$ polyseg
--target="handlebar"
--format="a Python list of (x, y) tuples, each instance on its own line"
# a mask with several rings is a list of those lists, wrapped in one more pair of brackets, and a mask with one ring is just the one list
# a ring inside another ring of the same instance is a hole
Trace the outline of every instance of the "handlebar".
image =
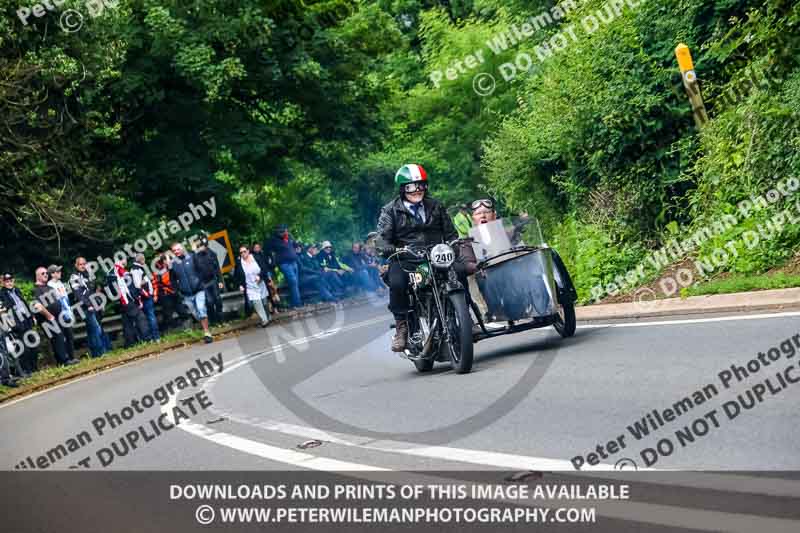
[[(388, 256), (386, 260), (390, 260), (393, 258), (402, 254), (408, 254), (413, 256), (416, 258), (424, 258), (429, 251), (440, 243), (420, 246), (409, 245), (395, 249), (394, 253)], [(457, 244), (467, 242), (473, 242), (475, 238), (469, 237), (458, 238), (446, 243), (446, 244), (455, 249)]]
[(475, 241), (476, 240), (472, 237), (466, 236), (468, 237), (458, 238), (453, 240), (448, 243), (449, 246), (453, 247), (457, 244), (466, 243), (471, 243)]
[(416, 258), (424, 258), (426, 253), (426, 249), (421, 249), (418, 247), (414, 247), (404, 246), (406, 247), (397, 248), (386, 260), (390, 260), (395, 257), (405, 253), (413, 256)]

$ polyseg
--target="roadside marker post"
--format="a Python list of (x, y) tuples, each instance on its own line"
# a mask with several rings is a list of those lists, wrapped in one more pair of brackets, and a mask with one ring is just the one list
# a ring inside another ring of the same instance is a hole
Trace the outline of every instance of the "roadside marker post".
[(705, 106), (702, 97), (690, 50), (687, 45), (680, 43), (675, 50), (679, 68), (681, 72), (683, 83), (688, 95), (697, 127), (702, 128), (709, 120)]

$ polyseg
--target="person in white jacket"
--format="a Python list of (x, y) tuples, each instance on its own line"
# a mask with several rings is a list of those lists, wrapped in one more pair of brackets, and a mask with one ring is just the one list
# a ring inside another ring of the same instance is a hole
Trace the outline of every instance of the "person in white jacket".
[(138, 291), (140, 300), (142, 305), (142, 310), (147, 320), (150, 334), (149, 338), (153, 341), (159, 341), (160, 339), (158, 324), (155, 311), (154, 288), (145, 261), (145, 256), (141, 253), (136, 255), (135, 260), (130, 270), (135, 290)]

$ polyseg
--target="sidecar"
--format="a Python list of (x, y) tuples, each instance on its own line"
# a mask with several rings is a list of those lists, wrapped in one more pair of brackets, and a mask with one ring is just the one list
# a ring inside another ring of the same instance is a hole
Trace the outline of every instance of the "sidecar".
[(569, 274), (557, 253), (544, 242), (538, 222), (533, 218), (518, 219), (500, 219), (473, 227), (470, 232), (473, 250), (478, 261), (477, 272), (470, 278), (470, 291), (474, 321), (478, 326), (473, 332), (474, 342), (499, 335), (513, 333), (535, 328), (554, 326), (562, 337), (573, 336), (576, 326), (574, 303), (577, 296)]

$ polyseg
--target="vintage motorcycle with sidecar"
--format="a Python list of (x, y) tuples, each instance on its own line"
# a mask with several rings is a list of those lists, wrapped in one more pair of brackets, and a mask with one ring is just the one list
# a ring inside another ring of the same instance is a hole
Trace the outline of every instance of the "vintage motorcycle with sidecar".
[[(473, 343), (489, 338), (552, 325), (563, 338), (573, 336), (576, 328), (575, 303), (577, 295), (567, 269), (558, 254), (543, 241), (538, 221), (527, 217), (523, 219), (500, 219), (473, 227), (468, 238), (440, 244), (396, 249), (389, 259), (399, 259), (409, 279), (410, 311), (408, 317), (409, 336), (406, 350), (400, 356), (413, 362), (419, 372), (431, 371), (435, 362), (450, 362), (457, 373), (468, 373), (473, 366)], [(465, 245), (472, 247), (477, 263), (475, 275), (469, 277), (469, 287), (465, 287), (459, 280), (455, 267), (456, 251)]]

